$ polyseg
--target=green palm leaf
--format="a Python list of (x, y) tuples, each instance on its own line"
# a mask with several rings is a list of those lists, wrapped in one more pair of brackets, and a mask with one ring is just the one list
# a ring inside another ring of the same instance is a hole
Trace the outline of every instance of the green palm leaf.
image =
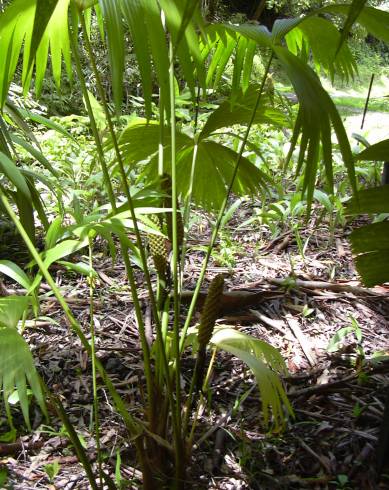
[[(375, 37), (389, 44), (389, 12), (371, 7), (365, 7), (360, 12), (356, 22), (365, 27), (368, 32)], [(318, 10), (317, 13), (321, 13), (325, 12), (347, 16), (350, 14), (350, 9), (353, 5), (329, 5)]]
[(346, 204), (346, 212), (351, 215), (362, 214), (389, 213), (389, 184), (377, 187), (363, 190), (349, 200)]
[(140, 73), (142, 81), (143, 92), (145, 103), (146, 116), (150, 118), (151, 112), (152, 78), (151, 54), (145, 17), (142, 1), (138, 1), (128, 2), (122, 2), (122, 8), (123, 14), (131, 33)]
[(180, 68), (193, 96), (195, 96), (195, 88), (196, 86), (195, 75), (197, 75), (199, 84), (204, 87), (205, 81), (205, 72), (200, 50), (198, 36), (195, 27), (202, 27), (202, 18), (201, 18), (197, 0), (188, 0), (185, 2), (166, 0), (160, 0), (159, 2), (165, 14), (167, 13), (166, 18), (167, 27), (170, 34), (175, 52), (180, 62)]
[[(176, 44), (176, 54), (180, 61), (184, 75), (194, 95), (196, 77), (203, 87), (205, 78), (196, 29), (200, 21), (197, 5), (183, 5), (180, 1), (158, 2), (154, 0), (99, 0), (104, 20), (116, 107), (120, 106), (123, 87), (124, 57), (124, 37), (127, 33), (123, 26), (124, 19), (134, 42), (134, 52), (140, 67), (147, 115), (151, 115), (151, 90), (152, 86), (151, 67), (155, 70), (162, 96), (166, 102), (166, 108), (169, 109), (169, 61), (166, 30), (162, 21), (161, 8), (163, 9), (166, 26)], [(48, 60), (48, 55), (50, 50), (53, 77), (59, 88), (61, 80), (62, 59), (64, 60), (68, 76), (72, 77), (70, 46), (68, 28), (68, 11), (70, 0), (50, 0), (50, 4), (37, 0), (15, 0), (0, 16), (0, 30), (2, 34), (0, 40), (0, 106), (3, 107), (7, 96), (9, 85), (14, 76), (19, 57), (23, 57), (23, 87), (26, 92), (29, 88), (35, 65), (35, 87), (39, 96)], [(81, 10), (92, 5), (96, 2), (76, 2)]]
[(120, 105), (122, 92), (124, 59), (124, 36), (125, 32), (122, 28), (122, 15), (128, 27), (134, 43), (134, 52), (137, 59), (141, 74), (147, 117), (151, 116), (151, 101), (152, 85), (151, 68), (153, 64), (158, 81), (161, 97), (165, 102), (165, 111), (169, 114), (169, 65), (170, 67), (167, 39), (167, 33), (170, 34), (182, 70), (182, 74), (194, 96), (196, 83), (196, 75), (200, 84), (204, 86), (205, 75), (198, 43), (198, 36), (195, 29), (199, 22), (200, 18), (197, 12), (198, 8), (195, 4), (191, 8), (177, 0), (162, 1), (150, 0), (100, 0), (104, 16), (110, 57), (110, 62), (116, 105)]
[(363, 282), (366, 286), (371, 287), (377, 284), (383, 284), (389, 280), (389, 222), (380, 222), (371, 224), (358, 228), (351, 233), (350, 238), (353, 252), (356, 256), (355, 259), (356, 267), (361, 277)]
[(209, 64), (206, 77), (206, 86), (215, 88), (221, 79), (232, 56), (236, 56), (233, 65), (232, 90), (232, 97), (237, 98), (237, 93), (240, 88), (245, 92), (249, 85), (254, 56), (258, 45), (265, 47), (271, 47), (272, 43), (271, 34), (265, 26), (256, 26), (252, 24), (245, 24), (238, 26), (227, 24), (212, 24), (205, 29), (206, 40), (202, 44), (202, 56), (204, 61), (209, 60)]
[[(207, 77), (207, 84), (215, 86), (220, 80), (221, 76), (232, 56), (235, 55), (232, 89), (234, 95), (239, 86), (245, 90), (247, 81), (251, 72), (256, 45), (271, 48), (280, 46), (285, 38), (289, 49), (295, 54), (300, 53), (308, 57), (308, 52), (311, 51), (315, 62), (316, 70), (324, 69), (332, 78), (336, 72), (346, 79), (352, 78), (356, 71), (355, 61), (347, 45), (343, 44), (341, 35), (336, 27), (329, 21), (323, 18), (314, 16), (318, 12), (314, 12), (304, 17), (291, 19), (277, 19), (271, 33), (265, 26), (250, 24), (235, 25), (227, 24), (211, 25), (205, 30), (207, 37), (207, 44), (203, 46), (203, 58), (211, 57)], [(348, 7), (344, 7), (343, 13), (348, 13)], [(245, 74), (244, 79), (240, 80), (243, 72)]]
[(37, 4), (34, 21), (31, 44), (28, 63), (27, 72), (31, 69), (39, 46), (43, 36), (48, 23), (58, 3), (58, 0), (37, 0)]
[(0, 298), (0, 326), (5, 327), (16, 328), (19, 321), (30, 303), (30, 299), (25, 296), (21, 296), (12, 295)]
[(101, 6), (106, 28), (108, 44), (108, 51), (112, 77), (114, 99), (116, 107), (120, 109), (123, 97), (123, 77), (125, 60), (124, 53), (124, 36), (122, 20), (122, 14), (119, 1), (114, 0), (100, 0), (100, 4)]
[(246, 363), (255, 375), (261, 396), (263, 417), (266, 425), (269, 424), (270, 412), (273, 416), (275, 428), (278, 428), (284, 424), (285, 420), (284, 407), (290, 415), (293, 415), (293, 411), (280, 380), (279, 374), (285, 374), (287, 370), (283, 359), (279, 352), (271, 345), (230, 328), (221, 328), (214, 333), (211, 342), (217, 347), (231, 353)]
[[(206, 82), (207, 86), (211, 86), (216, 87), (222, 76), (236, 46), (238, 41), (238, 37), (235, 33), (219, 27), (218, 30), (216, 26), (206, 31), (209, 38), (209, 42), (211, 42), (215, 49), (210, 51), (209, 46), (205, 46), (203, 49), (203, 56), (205, 60), (211, 54), (211, 58), (207, 72)], [(242, 56), (242, 51), (240, 55)]]
[(341, 38), (337, 50), (337, 55), (348, 37), (350, 32), (353, 25), (356, 21), (363, 9), (367, 2), (367, 0), (353, 0), (353, 1), (350, 7), (349, 12), (342, 29)]
[(25, 422), (28, 428), (31, 429), (28, 410), (27, 381), (30, 386), (33, 393), (43, 413), (47, 416), (44, 398), (40, 382), (28, 344), (16, 330), (12, 328), (0, 327), (0, 387), (2, 388), (4, 401), (7, 409), (9, 396), (15, 389), (17, 390), (22, 411)]
[[(258, 96), (258, 87), (252, 86), (245, 92), (239, 88), (233, 102), (227, 100), (223, 103), (214, 111), (210, 114), (200, 134), (200, 139), (206, 138), (220, 128), (230, 127), (236, 124), (242, 125), (246, 125), (250, 122), (254, 105)], [(253, 123), (256, 124), (270, 124), (283, 127), (288, 127), (289, 123), (284, 113), (273, 107), (270, 99), (266, 96), (262, 96), (261, 103), (256, 112)]]
[(8, 398), (12, 392), (16, 389), (18, 394), (19, 400), (26, 425), (30, 428), (28, 408), (27, 381), (43, 413), (47, 416), (44, 398), (39, 378), (35, 368), (33, 359), (27, 343), (15, 328), (27, 307), (29, 303), (29, 298), (20, 296), (10, 296), (8, 297), (0, 298), (0, 388), (3, 394), (3, 398), (8, 415), (10, 414), (8, 404)]
[(341, 42), (341, 35), (336, 27), (329, 21), (320, 17), (309, 16), (303, 19), (299, 19), (299, 23), (288, 32), (285, 37), (288, 48), (293, 54), (302, 54), (306, 61), (309, 57), (309, 51), (311, 51), (316, 70), (318, 73), (321, 69), (334, 80), (335, 73), (348, 80), (354, 76), (357, 70), (357, 66), (355, 61), (349, 48), (345, 43), (337, 52)]
[(355, 158), (357, 160), (383, 161), (388, 160), (389, 156), (389, 139), (385, 139), (375, 144), (370, 146), (361, 152), (356, 155)]
[[(198, 152), (193, 185), (193, 198), (196, 204), (204, 206), (208, 209), (218, 208), (221, 204), (225, 195), (226, 189), (231, 179), (233, 170), (238, 157), (236, 152), (205, 137), (205, 133), (198, 143)], [(120, 147), (125, 164), (130, 167), (143, 166), (142, 177), (146, 177), (148, 181), (154, 181), (158, 175), (158, 147), (160, 140), (160, 132), (159, 125), (155, 123), (147, 123), (143, 120), (137, 120), (129, 125), (123, 132), (119, 140)], [(186, 196), (190, 187), (190, 179), (195, 142), (192, 138), (183, 133), (176, 131), (177, 169), (177, 187), (181, 196)], [(269, 183), (269, 178), (243, 156), (233, 188), (233, 192), (239, 195), (255, 194)], [(170, 173), (170, 138), (166, 135), (165, 142), (165, 166), (166, 172)], [(210, 183), (212, 183), (212, 192), (208, 192)]]
[[(23, 47), (23, 68), (22, 79), (25, 92), (29, 89), (34, 63), (36, 70), (36, 90), (39, 95), (46, 68), (49, 49), (51, 54), (51, 63), (54, 79), (59, 87), (62, 68), (62, 59), (64, 59), (68, 75), (71, 79), (72, 74), (71, 69), (69, 43), (67, 25), (67, 13), (69, 0), (58, 0), (53, 11), (54, 3), (49, 10), (45, 3), (34, 0), (15, 0), (0, 16), (0, 30), (2, 34), (0, 41), (0, 52), (6, 54), (0, 58), (0, 106), (4, 105), (8, 92), (9, 85), (14, 75), (20, 54)], [(46, 25), (40, 23), (41, 18), (46, 19)], [(35, 58), (35, 64), (31, 59)]]
[(331, 131), (332, 127), (338, 140), (339, 146), (348, 174), (352, 187), (356, 191), (355, 169), (350, 144), (340, 116), (333, 102), (328, 94), (323, 88), (318, 77), (307, 64), (283, 47), (274, 47), (274, 51), (293, 85), (300, 104), (298, 116), (296, 122), (289, 157), (297, 144), (298, 135), (301, 134), (301, 140), (297, 172), (301, 170), (305, 164), (303, 191), (307, 191), (308, 212), (310, 211), (314, 190), (319, 159), (319, 150), (321, 142), (323, 153), (323, 162), (325, 166), (328, 188), (332, 193), (333, 183), (332, 150)]

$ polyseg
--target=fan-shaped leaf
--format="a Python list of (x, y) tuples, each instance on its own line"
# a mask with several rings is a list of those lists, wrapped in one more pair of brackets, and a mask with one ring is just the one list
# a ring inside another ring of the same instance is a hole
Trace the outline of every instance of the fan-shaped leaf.
[(363, 253), (382, 250), (381, 251), (389, 250), (389, 222), (380, 222), (367, 225), (354, 230), (351, 235), (352, 248), (354, 253)]
[[(16, 27), (18, 34), (18, 51), (15, 55), (17, 60), (20, 52), (21, 44), (24, 39), (23, 60), (23, 67), (22, 80), (25, 93), (30, 85), (33, 65), (30, 61), (30, 54), (31, 52), (31, 61), (35, 54), (30, 50), (37, 48), (35, 56), (36, 76), (35, 86), (38, 96), (40, 91), (47, 64), (48, 56), (48, 51), (50, 48), (51, 59), (51, 63), (54, 79), (59, 88), (62, 68), (62, 58), (64, 59), (69, 78), (72, 78), (69, 41), (67, 26), (67, 12), (69, 4), (69, 0), (58, 0), (52, 12), (46, 25), (41, 25), (39, 29), (44, 30), (38, 46), (32, 45), (33, 40), (34, 20), (42, 17), (47, 17), (47, 7), (45, 2), (37, 2), (37, 0), (29, 0), (28, 7), (32, 9), (29, 14), (24, 19), (23, 25), (14, 17), (10, 16), (11, 25), (17, 21)], [(12, 70), (8, 79), (11, 81), (13, 74)], [(6, 9), (5, 15), (9, 14), (9, 9)], [(18, 0), (12, 4), (20, 4)]]
[(3, 327), (16, 328), (18, 323), (30, 302), (30, 298), (26, 296), (22, 296), (10, 295), (11, 296), (1, 297), (0, 300), (0, 326)]
[(370, 214), (379, 213), (389, 213), (389, 185), (379, 186), (379, 187), (362, 190), (354, 197), (349, 200), (346, 205), (346, 214), (359, 214), (366, 213)]
[(328, 94), (323, 88), (318, 77), (310, 67), (283, 47), (274, 47), (275, 52), (293, 85), (300, 104), (299, 112), (292, 141), (292, 151), (297, 141), (298, 133), (302, 134), (298, 167), (300, 171), (306, 156), (306, 162), (304, 176), (304, 188), (307, 192), (308, 212), (311, 206), (319, 158), (319, 145), (321, 141), (323, 149), (323, 154), (328, 186), (331, 193), (333, 184), (331, 126), (334, 129), (353, 190), (356, 191), (355, 169), (350, 144), (340, 116), (333, 102)]
[[(218, 208), (222, 202), (238, 157), (236, 152), (216, 142), (203, 138), (198, 144), (197, 162), (194, 174), (193, 196), (194, 202), (209, 209)], [(158, 175), (159, 124), (147, 124), (143, 121), (137, 121), (127, 127), (120, 138), (119, 143), (125, 163), (130, 166), (135, 166), (142, 162), (144, 166), (143, 174), (150, 182), (156, 179)], [(194, 140), (188, 136), (177, 131), (176, 135), (177, 167), (177, 187), (181, 196), (186, 196), (189, 189), (194, 146)], [(256, 194), (260, 188), (268, 184), (269, 178), (247, 159), (243, 157), (234, 184), (233, 191), (238, 195)], [(170, 138), (166, 135), (165, 142), (165, 170), (170, 174)], [(212, 185), (212, 192), (209, 192), (210, 181)]]
[(195, 22), (201, 26), (201, 17), (199, 14), (199, 8), (198, 1), (188, 0), (185, 2), (174, 0), (160, 0), (159, 2), (166, 16), (166, 22), (167, 28), (171, 36), (174, 51), (178, 56), (180, 63), (180, 67), (193, 97), (195, 96), (195, 75), (196, 72), (200, 85), (204, 87), (205, 79), (205, 71), (199, 47), (198, 35), (195, 29)]
[[(389, 12), (371, 7), (364, 7), (357, 19), (357, 23), (358, 23), (365, 27), (368, 32), (375, 37), (389, 44)], [(335, 14), (349, 15), (351, 5), (338, 5), (329, 5), (318, 10), (317, 13), (327, 12)]]
[(214, 332), (211, 342), (219, 348), (229, 352), (246, 363), (253, 372), (257, 381), (261, 396), (263, 417), (266, 425), (269, 423), (269, 414), (272, 413), (274, 419), (274, 423), (277, 428), (285, 423), (285, 416), (284, 407), (292, 416), (293, 412), (279, 377), (277, 373), (286, 373), (286, 367), (281, 355), (277, 350), (270, 345), (236, 330), (227, 328), (223, 328)]
[(129, 2), (131, 1), (122, 2), (122, 8), (124, 17), (131, 32), (132, 38), (134, 45), (134, 50), (136, 55), (141, 77), (144, 97), (146, 114), (148, 118), (151, 116), (151, 106), (152, 84), (151, 56), (143, 4), (140, 0)]
[(0, 389), (2, 389), (4, 402), (7, 407), (9, 395), (16, 389), (17, 390), (22, 411), (26, 425), (30, 428), (28, 408), (27, 381), (30, 386), (32, 391), (43, 413), (47, 416), (45, 402), (40, 382), (28, 344), (18, 332), (13, 328), (0, 327)]
[(124, 61), (124, 44), (122, 20), (122, 15), (120, 3), (116, 0), (100, 0), (100, 4), (105, 22), (106, 31), (108, 43), (108, 51), (112, 77), (112, 82), (115, 104), (118, 111), (122, 103), (123, 95), (123, 83)]
[[(254, 105), (258, 96), (258, 87), (251, 86), (244, 95), (240, 90), (237, 94), (236, 101), (232, 103), (229, 101), (224, 102), (214, 111), (210, 114), (200, 134), (200, 139), (205, 138), (218, 129), (232, 126), (236, 124), (247, 125), (251, 119)], [(269, 98), (262, 96), (260, 105), (258, 108), (254, 120), (254, 124), (259, 124), (263, 123), (277, 125), (284, 127), (289, 125), (287, 118), (283, 113), (271, 105)]]
[(389, 222), (380, 222), (361, 227), (353, 231), (350, 237), (353, 253), (357, 255), (355, 259), (356, 266), (364, 284), (369, 287), (389, 281)]
[(370, 146), (355, 156), (356, 161), (357, 160), (383, 161), (389, 160), (389, 139), (387, 139)]
[(303, 16), (298, 18), (284, 19), (277, 19), (274, 24), (272, 29), (271, 36), (274, 44), (280, 44), (280, 43), (284, 37), (304, 20)]
[(317, 72), (322, 68), (333, 79), (336, 72), (347, 80), (353, 77), (357, 70), (356, 63), (350, 50), (347, 45), (343, 45), (338, 54), (337, 52), (341, 39), (341, 35), (335, 26), (329, 21), (320, 17), (308, 16), (298, 21), (298, 23), (285, 37), (288, 48), (294, 54), (302, 53), (306, 60), (308, 56), (309, 50), (311, 50)]
[(347, 39), (349, 35), (351, 29), (364, 7), (368, 0), (353, 0), (353, 1), (350, 7), (348, 15), (343, 26), (342, 31), (341, 38), (337, 50), (337, 55), (340, 50)]
[(229, 24), (224, 24), (225, 30), (233, 32), (238, 33), (254, 41), (259, 45), (266, 47), (272, 47), (272, 37), (271, 33), (267, 28), (267, 27), (262, 25), (248, 24), (235, 25)]
[(253, 60), (257, 45), (270, 47), (272, 43), (271, 35), (265, 26), (257, 26), (250, 24), (244, 24), (239, 26), (230, 24), (212, 24), (205, 29), (207, 42), (202, 46), (202, 55), (204, 60), (210, 57), (206, 80), (207, 85), (216, 87), (225, 71), (226, 67), (232, 56), (235, 52), (235, 60), (233, 68), (232, 99), (236, 98), (240, 86), (244, 91), (248, 88), (253, 64)]
[(32, 35), (31, 46), (29, 56), (28, 66), (28, 70), (30, 70), (31, 66), (34, 61), (38, 47), (42, 39), (44, 32), (51, 17), (57, 5), (58, 0), (37, 0), (37, 4), (35, 12), (34, 22)]

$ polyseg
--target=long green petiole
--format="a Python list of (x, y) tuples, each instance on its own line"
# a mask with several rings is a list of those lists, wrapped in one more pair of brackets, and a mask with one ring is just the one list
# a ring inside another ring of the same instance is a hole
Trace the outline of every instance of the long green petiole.
[(89, 314), (90, 318), (89, 322), (90, 326), (91, 344), (92, 381), (93, 397), (93, 404), (94, 420), (95, 434), (98, 468), (100, 483), (102, 484), (103, 479), (102, 466), (102, 456), (100, 442), (99, 406), (97, 391), (96, 362), (95, 339), (94, 305), (94, 292), (95, 288), (94, 285), (95, 279), (93, 275), (93, 245), (91, 237), (88, 237), (88, 241), (89, 263), (90, 273), (88, 278), (89, 282)]
[[(148, 392), (150, 399), (150, 410), (153, 410), (155, 405), (153, 401), (154, 392), (153, 387), (153, 380), (149, 349), (146, 336), (143, 318), (133, 271), (128, 252), (127, 246), (120, 240), (121, 250), (131, 291), (141, 342), (144, 361), (146, 382), (148, 387)], [(108, 169), (105, 158), (99, 133), (97, 127), (82, 69), (78, 45), (74, 38), (74, 33), (70, 36), (76, 67), (89, 117), (92, 130), (96, 146), (97, 153), (104, 177), (104, 183), (107, 189), (109, 200), (113, 213), (116, 213), (116, 202)], [(150, 420), (154, 420), (154, 414), (150, 413)], [(73, 26), (74, 30), (77, 27)]]
[(185, 474), (185, 460), (182, 449), (181, 418), (181, 368), (179, 342), (180, 335), (179, 331), (180, 311), (180, 306), (181, 300), (180, 296), (178, 271), (179, 259), (177, 217), (177, 184), (176, 161), (176, 134), (175, 103), (174, 68), (173, 45), (170, 39), (169, 44), (170, 66), (169, 70), (170, 104), (171, 154), (172, 201), (172, 214), (173, 254), (172, 258), (173, 268), (172, 272), (173, 278), (173, 303), (174, 309), (173, 332), (173, 349), (174, 355), (175, 367), (176, 413), (176, 417), (177, 431), (175, 435), (175, 456), (176, 486)]
[[(97, 87), (104, 110), (120, 171), (122, 184), (124, 189), (134, 227), (138, 247), (141, 257), (146, 284), (148, 291), (157, 333), (157, 339), (161, 347), (159, 351), (162, 356), (162, 365), (165, 375), (167, 392), (170, 402), (172, 410), (173, 426), (175, 434), (179, 432), (179, 428), (176, 421), (176, 416), (175, 403), (173, 395), (173, 390), (169, 374), (169, 366), (166, 351), (163, 343), (161, 325), (155, 297), (147, 264), (147, 258), (138, 226), (134, 207), (129, 187), (122, 157), (106, 100), (104, 91), (96, 64), (92, 48), (88, 36), (84, 17), (81, 12), (80, 17), (86, 48), (89, 55), (96, 82)], [(149, 399), (149, 407), (150, 415), (149, 419), (152, 424), (156, 421), (156, 413), (158, 409), (154, 400), (153, 374), (151, 370), (148, 346), (144, 328), (144, 323), (141, 313), (139, 320), (137, 315), (137, 317), (141, 338), (143, 352), (146, 353), (145, 363), (147, 385)], [(137, 290), (135, 282), (133, 279), (132, 267), (128, 272), (132, 295), (137, 298)]]
[(204, 278), (210, 257), (217, 238), (230, 195), (235, 181), (247, 142), (263, 92), (266, 81), (274, 55), (272, 51), (266, 67), (255, 104), (254, 105), (250, 120), (247, 127), (234, 168), (231, 180), (219, 212), (217, 220), (213, 230), (211, 238), (196, 285), (189, 308), (184, 326), (182, 330), (180, 342), (180, 352), (184, 349), (186, 335), (192, 319), (197, 301)]

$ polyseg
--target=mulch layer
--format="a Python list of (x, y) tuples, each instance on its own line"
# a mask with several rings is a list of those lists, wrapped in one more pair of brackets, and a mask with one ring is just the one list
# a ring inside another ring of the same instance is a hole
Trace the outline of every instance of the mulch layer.
[[(322, 224), (316, 227), (312, 224), (300, 232), (301, 243), (306, 244), (304, 257), (300, 253), (295, 234), (286, 230), (274, 240), (267, 229), (252, 226), (237, 230), (238, 225), (250, 216), (250, 208), (245, 208), (229, 223), (228, 234), (232, 246), (226, 266), (226, 251), (219, 248), (209, 267), (204, 289), (215, 274), (226, 273), (226, 289), (242, 293), (262, 293), (251, 306), (227, 308), (218, 323), (231, 326), (269, 343), (280, 350), (290, 371), (284, 383), (296, 416), (288, 421), (285, 430), (276, 433), (264, 428), (259, 395), (252, 375), (242, 362), (225, 353), (218, 353), (210, 385), (210, 407), (203, 412), (198, 425), (187, 488), (192, 489), (382, 489), (389, 488), (389, 472), (383, 472), (379, 481), (376, 474), (377, 448), (389, 378), (389, 288), (384, 285), (370, 289), (362, 288), (355, 271), (347, 239), (348, 229), (331, 232)], [(92, 426), (92, 387), (90, 362), (78, 339), (70, 330), (57, 303), (44, 288), (41, 297), (42, 319), (27, 323), (25, 336), (31, 347), (39, 372), (51, 390), (60, 397), (71, 421), (84, 441), (87, 452), (92, 462), (97, 458)], [(135, 317), (122, 263), (118, 259), (115, 264), (102, 252), (96, 252), (95, 267), (99, 274), (95, 302), (97, 353), (118, 390), (132, 409), (139, 404), (139, 385), (144, 383), (143, 369)], [(26, 434), (19, 411), (14, 408), (14, 417), (20, 431), (16, 442), (0, 442), (0, 471), (6, 469), (9, 481), (4, 488), (23, 489), (88, 489), (88, 481), (58, 418), (52, 412), (49, 422), (44, 421), (38, 409), (32, 405), (31, 417), (35, 431)], [(124, 488), (135, 489), (141, 487), (141, 478), (121, 420), (115, 413), (105, 388), (100, 389), (101, 442), (105, 456), (105, 470), (114, 476), (118, 452), (121, 456), (120, 470)], [(88, 287), (85, 280), (58, 268), (52, 270), (71, 307), (87, 333), (89, 324)], [(193, 289), (200, 269), (203, 253), (200, 246), (205, 245), (209, 230), (206, 220), (194, 227), (187, 256), (184, 286), (187, 291)], [(352, 332), (342, 339), (332, 353), (327, 350), (330, 341), (339, 329), (354, 324), (360, 327), (361, 339)], [(189, 354), (183, 361), (186, 370), (183, 382), (188, 382), (194, 363)], [(140, 272), (137, 279), (144, 307), (147, 311), (147, 296)], [(48, 473), (58, 462), (58, 473), (49, 481)], [(6, 421), (0, 417), (0, 431), (7, 431)], [(286, 283), (282, 280), (292, 276), (297, 280)], [(10, 293), (16, 285), (7, 283)]]

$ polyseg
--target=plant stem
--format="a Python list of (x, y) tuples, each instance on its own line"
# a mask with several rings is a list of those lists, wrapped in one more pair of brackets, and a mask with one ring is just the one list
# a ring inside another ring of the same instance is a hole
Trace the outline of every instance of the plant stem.
[(160, 138), (158, 152), (158, 176), (162, 177), (164, 170), (164, 155), (165, 133), (165, 115), (164, 102), (161, 91), (160, 89), (159, 108), (159, 118)]
[(136, 238), (137, 244), (140, 254), (147, 287), (154, 317), (156, 324), (160, 324), (157, 309), (156, 301), (147, 264), (147, 259), (136, 217), (135, 209), (131, 195), (123, 160), (108, 106), (105, 95), (105, 91), (102, 85), (100, 75), (96, 64), (94, 55), (87, 32), (84, 16), (80, 14), (81, 24), (86, 48), (95, 78), (97, 90), (99, 94), (104, 111), (119, 167), (121, 181), (128, 204)]
[(224, 199), (220, 209), (216, 223), (212, 233), (211, 240), (207, 250), (196, 286), (181, 335), (180, 346), (181, 353), (183, 349), (185, 341), (186, 334), (191, 322), (198, 297), (209, 261), (221, 224), (223, 216), (227, 206), (228, 200), (232, 190), (235, 181), (251, 129), (254, 122), (256, 112), (259, 106), (266, 80), (274, 55), (272, 52), (268, 61), (263, 77), (255, 104), (245, 133), (235, 165), (231, 180)]
[[(174, 436), (177, 444), (181, 440), (180, 431), (180, 426), (177, 422), (177, 415), (179, 411), (176, 407), (173, 394), (173, 389), (169, 372), (169, 368), (165, 346), (163, 343), (162, 330), (155, 297), (148, 268), (146, 255), (137, 221), (135, 210), (129, 187), (122, 157), (106, 100), (105, 93), (96, 64), (94, 54), (89, 39), (83, 14), (80, 14), (81, 23), (86, 49), (88, 53), (95, 79), (97, 88), (105, 114), (119, 167), (121, 179), (134, 227), (137, 244), (140, 254), (151, 306), (156, 327), (157, 339), (160, 346), (159, 352), (162, 354), (162, 364), (165, 374), (167, 394), (170, 402)], [(140, 313), (140, 321), (138, 320), (139, 329), (141, 337), (142, 347), (144, 354), (145, 370), (149, 400), (148, 408), (149, 414), (150, 429), (152, 432), (157, 421), (157, 414), (158, 408), (154, 398), (154, 379), (151, 371), (149, 350), (146, 337), (143, 318)], [(132, 266), (128, 271), (130, 284), (133, 297), (137, 298), (136, 286), (133, 275)], [(178, 453), (182, 454), (179, 449)]]
[[(195, 430), (197, 423), (199, 414), (204, 401), (204, 397), (203, 393), (207, 388), (209, 383), (210, 377), (216, 357), (217, 349), (218, 348), (214, 348), (213, 350), (211, 359), (208, 368), (204, 381), (200, 398), (193, 422), (189, 438), (188, 439), (188, 448), (192, 448)], [(189, 414), (189, 410), (187, 413)]]
[(96, 365), (95, 336), (94, 307), (94, 287), (93, 266), (93, 246), (91, 237), (88, 237), (89, 265), (90, 270), (89, 279), (89, 307), (90, 323), (91, 345), (92, 380), (94, 416), (95, 435), (99, 477), (101, 488), (103, 484), (102, 461), (102, 456), (100, 442), (99, 410), (98, 401), (97, 388)]
[[(145, 251), (137, 222), (137, 219), (129, 187), (122, 157), (109, 111), (99, 73), (96, 64), (92, 48), (87, 33), (85, 19), (81, 13), (81, 24), (84, 36), (85, 44), (96, 80), (96, 84), (104, 110), (113, 144), (120, 171), (122, 183), (125, 193), (134, 227), (138, 247), (140, 254), (151, 306), (156, 327), (157, 337), (162, 357), (162, 364), (165, 374), (167, 391), (172, 410), (173, 427), (175, 434), (179, 431), (176, 421), (176, 412), (172, 386), (169, 373), (169, 368), (166, 351), (165, 347), (162, 340), (162, 330), (155, 297), (147, 264), (147, 260)], [(154, 386), (152, 373), (150, 363), (150, 356), (144, 326), (144, 322), (141, 313), (139, 319), (137, 318), (140, 332), (143, 352), (144, 352), (145, 370), (149, 400), (149, 421), (153, 432), (156, 421), (156, 415), (158, 408), (154, 400)], [(133, 276), (132, 266), (128, 271), (132, 295), (137, 298), (136, 285)]]
[[(81, 443), (77, 433), (69, 419), (65, 410), (59, 398), (54, 395), (49, 393), (51, 401), (55, 407), (58, 415), (67, 431), (69, 438), (75, 449), (78, 458), (84, 468), (91, 486), (91, 490), (99, 490), (93, 472), (92, 467), (89, 460), (87, 455)], [(103, 485), (101, 478), (100, 480), (101, 485)]]
[[(120, 240), (121, 250), (132, 295), (137, 322), (140, 335), (142, 349), (144, 362), (146, 382), (148, 386), (148, 392), (150, 399), (150, 407), (154, 407), (153, 398), (154, 394), (153, 385), (153, 379), (151, 367), (150, 355), (146, 337), (144, 323), (134, 275), (128, 252), (128, 247), (124, 244), (123, 240)], [(78, 46), (71, 34), (70, 38), (72, 45), (72, 49), (76, 63), (76, 67), (89, 117), (91, 126), (95, 141), (98, 156), (103, 173), (104, 179), (104, 184), (106, 185), (109, 199), (113, 213), (115, 214), (117, 209), (114, 193), (99, 134), (96, 124), (91, 104), (82, 69)], [(150, 420), (153, 420), (154, 414), (150, 412)]]
[[(198, 151), (198, 140), (197, 136), (198, 122), (199, 109), (200, 93), (200, 87), (198, 87), (195, 109), (194, 132), (194, 142), (192, 161), (191, 169), (190, 180), (188, 191), (185, 197), (184, 218), (183, 216), (184, 228), (184, 238), (182, 246), (181, 259), (181, 271), (185, 270), (184, 269), (185, 259), (187, 244), (187, 237), (189, 230), (189, 222), (193, 189), (193, 184)], [(181, 287), (182, 290), (182, 284)]]
[(176, 485), (181, 486), (179, 482), (183, 480), (185, 473), (184, 455), (182, 449), (181, 418), (181, 388), (180, 337), (179, 323), (181, 296), (180, 298), (178, 268), (179, 257), (178, 242), (177, 213), (177, 183), (176, 160), (176, 134), (175, 101), (174, 67), (173, 46), (171, 38), (169, 44), (170, 65), (169, 71), (170, 105), (171, 152), (171, 167), (172, 189), (172, 226), (173, 250), (172, 259), (173, 265), (172, 269), (173, 281), (173, 289), (174, 297), (173, 301), (174, 309), (173, 334), (173, 345), (175, 368), (176, 411), (175, 418), (176, 429), (175, 434), (175, 459)]

